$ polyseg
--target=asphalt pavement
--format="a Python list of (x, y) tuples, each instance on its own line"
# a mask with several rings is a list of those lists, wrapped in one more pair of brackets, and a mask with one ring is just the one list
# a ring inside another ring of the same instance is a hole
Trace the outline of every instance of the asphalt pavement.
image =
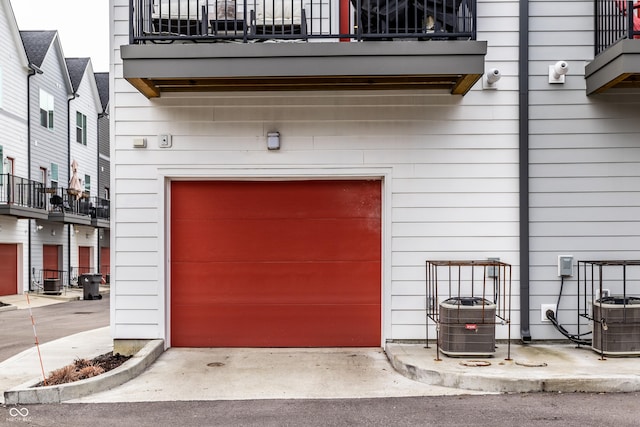
[(437, 427), (486, 427), (507, 426), (530, 427), (638, 427), (638, 418), (636, 408), (640, 394), (534, 393), (530, 394), (515, 394), (357, 399), (297, 399), (214, 401), (188, 401), (36, 405), (0, 407), (0, 425), (85, 427), (89, 426), (112, 427), (141, 427), (178, 426), (184, 427), (221, 426), (237, 427), (241, 426), (270, 427), (294, 426), (313, 427), (350, 427), (355, 426), (378, 427), (432, 426)]
[(29, 306), (25, 295), (4, 296), (0, 297), (0, 301), (11, 304), (0, 311), (1, 332), (0, 347), (0, 361), (4, 361), (10, 357), (33, 347), (35, 343), (34, 329), (31, 322), (31, 317), (28, 309), (30, 304), (38, 341), (42, 344), (74, 334), (85, 331), (109, 326), (109, 293), (104, 291), (102, 300), (81, 300), (81, 290), (71, 290), (60, 296), (47, 296), (35, 294), (29, 296)]

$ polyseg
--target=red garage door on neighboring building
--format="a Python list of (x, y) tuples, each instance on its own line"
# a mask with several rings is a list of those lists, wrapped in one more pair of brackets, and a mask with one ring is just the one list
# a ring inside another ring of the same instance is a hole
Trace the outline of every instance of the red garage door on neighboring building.
[(100, 271), (106, 283), (109, 283), (110, 279), (110, 247), (100, 247)]
[(78, 275), (88, 274), (92, 273), (91, 262), (91, 247), (87, 247), (79, 246), (78, 249)]
[(226, 346), (268, 347), (379, 346), (381, 342), (381, 181), (240, 181), (174, 181), (171, 187), (171, 346), (207, 347)]
[(17, 289), (18, 275), (18, 252), (16, 244), (0, 244), (0, 296), (5, 295), (14, 295), (18, 293)]
[(56, 245), (43, 245), (43, 266), (42, 275), (41, 279), (61, 279), (61, 273), (59, 260), (60, 246)]

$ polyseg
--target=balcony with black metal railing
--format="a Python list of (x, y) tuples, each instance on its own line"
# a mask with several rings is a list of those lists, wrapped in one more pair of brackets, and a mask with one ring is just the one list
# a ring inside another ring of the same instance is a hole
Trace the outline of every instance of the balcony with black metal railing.
[(110, 228), (110, 200), (101, 198), (96, 196), (89, 197), (90, 217), (91, 215), (91, 222), (94, 227), (101, 228)]
[(476, 40), (476, 0), (130, 0), (129, 44), (121, 47), (124, 77), (145, 96), (152, 98), (167, 92), (274, 90), (342, 90), (410, 88), (417, 89), (444, 89), (454, 94), (465, 94), (483, 74), (487, 42)]
[(89, 197), (82, 192), (69, 188), (56, 187), (46, 189), (47, 194), (48, 220), (54, 222), (59, 222), (67, 224), (86, 225), (92, 225), (91, 220), (92, 205)]
[(18, 218), (39, 219), (48, 219), (48, 214), (46, 204), (46, 197), (44, 184), (14, 175), (6, 173), (7, 174), (0, 174), (0, 215), (4, 215), (13, 216)]
[(587, 86), (587, 94), (598, 94), (610, 89), (640, 89), (640, 0), (594, 0), (595, 57), (593, 61), (586, 66), (585, 75)]

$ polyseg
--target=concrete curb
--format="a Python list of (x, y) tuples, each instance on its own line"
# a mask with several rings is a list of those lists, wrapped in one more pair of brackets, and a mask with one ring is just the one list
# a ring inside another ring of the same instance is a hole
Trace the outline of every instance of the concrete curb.
[[(630, 373), (617, 375), (600, 375), (596, 374), (582, 375), (545, 375), (538, 374), (533, 377), (516, 375), (512, 372), (500, 375), (482, 373), (482, 367), (475, 372), (455, 372), (442, 365), (438, 368), (419, 367), (410, 362), (410, 358), (398, 351), (392, 346), (387, 345), (385, 351), (391, 364), (397, 372), (413, 380), (432, 385), (493, 393), (562, 392), (568, 393), (577, 392), (611, 393), (616, 392), (635, 392), (640, 391), (640, 375)], [(514, 364), (513, 360), (501, 362), (508, 368)]]
[(119, 367), (104, 374), (76, 382), (54, 386), (34, 387), (42, 379), (33, 380), (4, 392), (5, 405), (59, 403), (69, 400), (108, 390), (124, 383), (139, 375), (159, 357), (164, 351), (164, 340), (151, 340), (138, 352), (134, 356)]
[(8, 305), (0, 307), (0, 312), (9, 311), (17, 310), (17, 307), (14, 305)]

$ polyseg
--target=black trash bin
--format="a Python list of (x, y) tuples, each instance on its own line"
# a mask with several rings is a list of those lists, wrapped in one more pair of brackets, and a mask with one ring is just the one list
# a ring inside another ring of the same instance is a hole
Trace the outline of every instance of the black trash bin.
[(84, 274), (79, 277), (79, 280), (83, 287), (83, 299), (86, 300), (101, 299), (102, 297), (99, 292), (99, 286), (101, 282), (102, 276), (101, 274)]

